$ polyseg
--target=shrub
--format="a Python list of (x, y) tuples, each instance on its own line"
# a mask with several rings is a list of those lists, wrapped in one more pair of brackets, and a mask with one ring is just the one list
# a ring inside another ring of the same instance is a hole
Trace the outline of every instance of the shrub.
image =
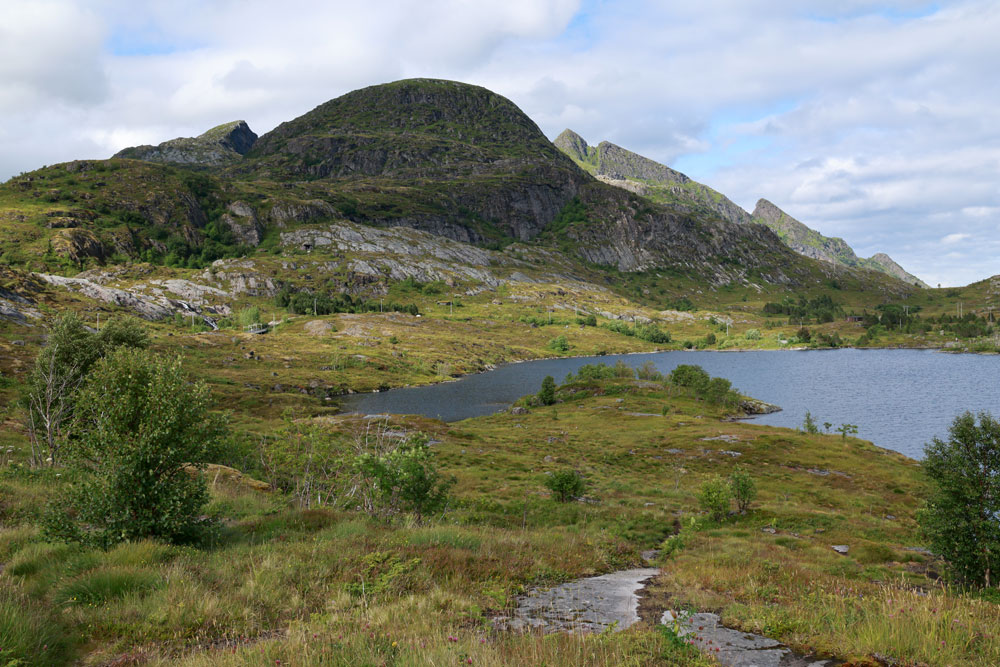
[(733, 497), (736, 502), (738, 511), (742, 514), (746, 513), (757, 494), (756, 484), (750, 475), (743, 470), (741, 466), (737, 466), (729, 479), (729, 487)]
[(58, 462), (61, 448), (66, 435), (65, 427), (73, 417), (78, 392), (92, 366), (100, 359), (118, 347), (145, 349), (149, 343), (148, 332), (135, 318), (111, 319), (98, 333), (91, 333), (74, 312), (62, 314), (53, 327), (47, 346), (38, 356), (23, 393), (23, 401), (32, 452), (32, 463), (38, 465), (47, 459), (53, 465)]
[(552, 405), (556, 402), (555, 393), (556, 386), (553, 376), (546, 376), (543, 380), (539, 391), (537, 395), (538, 402), (542, 405)]
[(819, 431), (818, 427), (811, 414), (808, 410), (805, 414), (805, 418), (803, 423), (802, 430), (807, 433), (812, 434), (817, 434)]
[(565, 352), (569, 350), (570, 346), (565, 336), (563, 334), (552, 339), (548, 343), (548, 348), (553, 351), (560, 352)]
[(581, 474), (575, 470), (571, 469), (563, 469), (552, 473), (546, 477), (544, 484), (550, 491), (554, 499), (560, 502), (568, 502), (580, 497), (585, 491), (586, 484)]
[(988, 413), (980, 413), (977, 418), (967, 412), (955, 418), (950, 428), (947, 442), (936, 438), (925, 447), (925, 457), (921, 464), (932, 485), (926, 508), (917, 517), (932, 550), (944, 558), (949, 575), (958, 582), (977, 587), (992, 587), (998, 582), (997, 570), (1000, 565), (1000, 424)]
[(713, 520), (718, 521), (724, 520), (729, 511), (731, 496), (730, 488), (722, 478), (717, 477), (702, 483), (698, 497), (700, 507), (709, 514)]
[(708, 373), (698, 365), (692, 365), (682, 364), (673, 369), (668, 377), (671, 383), (675, 385), (692, 388), (696, 390), (700, 390), (708, 384), (710, 377)]
[(370, 483), (379, 502), (374, 513), (384, 516), (405, 512), (414, 514), (418, 524), (426, 516), (442, 510), (449, 500), (449, 490), (456, 480), (443, 477), (437, 468), (425, 436), (416, 434), (385, 454), (380, 455), (367, 453), (361, 454), (356, 461), (357, 468)]
[(663, 381), (663, 375), (656, 368), (655, 364), (651, 361), (646, 361), (636, 372), (638, 378), (640, 379), (654, 381)]
[(241, 327), (246, 327), (255, 324), (260, 323), (260, 312), (259, 307), (255, 306), (240, 309), (238, 316), (238, 321)]
[(205, 383), (188, 384), (177, 361), (149, 354), (141, 350), (119, 348), (97, 363), (79, 397), (75, 429), (78, 437), (69, 441), (67, 454), (84, 478), (61, 499), (50, 505), (45, 522), (45, 533), (51, 538), (81, 542), (105, 548), (117, 543), (149, 537), (175, 543), (195, 541), (201, 537), (204, 524), (198, 517), (209, 496), (202, 476), (189, 474), (186, 469), (202, 467), (223, 432), (222, 420), (209, 414), (209, 391)]

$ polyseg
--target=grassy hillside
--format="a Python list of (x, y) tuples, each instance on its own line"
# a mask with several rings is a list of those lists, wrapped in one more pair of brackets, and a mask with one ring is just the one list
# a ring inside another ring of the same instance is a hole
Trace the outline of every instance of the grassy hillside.
[[(672, 643), (654, 627), (661, 609), (682, 606), (720, 610), (728, 623), (780, 638), (793, 646), (862, 660), (878, 654), (934, 664), (981, 665), (1000, 658), (1000, 646), (991, 635), (997, 607), (939, 588), (925, 555), (906, 549), (919, 544), (913, 519), (922, 487), (913, 462), (858, 440), (722, 421), (726, 412), (676, 387), (622, 378), (561, 386), (556, 405), (521, 415), (504, 414), (451, 424), (393, 417), (389, 430), (427, 432), (442, 469), (458, 479), (448, 511), (423, 526), (404, 521), (381, 523), (335, 503), (310, 501), (295, 492), (259, 492), (221, 468), (209, 471), (213, 499), (207, 511), (225, 526), (212, 547), (200, 550), (136, 542), (105, 552), (43, 542), (35, 526), (45, 499), (67, 483), (65, 472), (25, 469), (17, 452), (0, 477), (5, 506), (0, 545), (7, 566), (0, 578), (0, 603), (18, 638), (48, 646), (35, 655), (40, 664), (56, 664), (75, 656), (90, 664), (119, 660), (188, 664), (436, 664), (472, 660), (472, 664), (709, 664), (696, 654)], [(663, 547), (663, 573), (642, 606), (643, 623), (626, 632), (585, 639), (506, 634), (492, 629), (489, 620), (528, 588), (636, 565), (642, 548)], [(703, 481), (730, 474), (737, 464), (750, 471), (761, 492), (749, 513), (714, 523), (700, 514), (695, 496)], [(269, 431), (266, 447), (272, 452), (295, 433), (312, 433), (313, 445), (334, 458), (350, 451), (365, 426), (354, 418), (320, 418), (313, 433), (308, 419)], [(542, 484), (546, 474), (568, 466), (584, 474), (589, 502), (555, 503)], [(256, 437), (230, 459), (261, 480), (295, 477), (294, 456), (278, 471), (255, 454)], [(833, 552), (831, 544), (850, 544), (848, 557)]]

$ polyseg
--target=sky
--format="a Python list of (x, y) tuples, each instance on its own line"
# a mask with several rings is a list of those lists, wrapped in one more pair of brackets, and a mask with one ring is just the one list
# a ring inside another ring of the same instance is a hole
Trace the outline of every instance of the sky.
[(408, 77), (448, 78), (485, 86), (513, 100), (551, 139), (568, 126), (593, 144), (607, 140), (671, 166), (716, 189), (750, 211), (762, 197), (823, 234), (843, 237), (862, 257), (883, 251), (930, 285), (963, 285), (1000, 273), (1000, 1), (976, 0), (946, 2), (841, 0), (626, 0), (370, 0), (366, 2), (281, 0), (0, 0), (0, 181), (47, 164), (83, 158), (104, 158), (127, 146), (195, 135), (224, 122), (243, 118), (259, 135), (349, 90)]

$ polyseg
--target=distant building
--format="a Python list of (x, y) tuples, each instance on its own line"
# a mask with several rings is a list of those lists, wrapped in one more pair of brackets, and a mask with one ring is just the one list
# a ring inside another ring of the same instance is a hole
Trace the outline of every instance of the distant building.
[(845, 318), (846, 323), (847, 322), (859, 323), (863, 322), (863, 317), (856, 315), (850, 315)]

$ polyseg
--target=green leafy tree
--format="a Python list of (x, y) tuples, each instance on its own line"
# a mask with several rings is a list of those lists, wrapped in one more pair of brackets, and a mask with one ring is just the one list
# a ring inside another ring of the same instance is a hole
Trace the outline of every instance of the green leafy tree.
[(757, 494), (757, 490), (756, 485), (753, 479), (741, 466), (737, 466), (733, 473), (730, 475), (729, 482), (730, 491), (737, 504), (738, 511), (742, 514), (746, 513)]
[(571, 469), (564, 469), (553, 472), (545, 478), (544, 484), (550, 491), (554, 499), (560, 502), (568, 502), (580, 497), (585, 493), (586, 484), (582, 476), (578, 471)]
[(700, 507), (709, 514), (713, 520), (720, 521), (726, 518), (729, 510), (731, 499), (731, 487), (722, 479), (717, 477), (702, 483), (698, 497)]
[(71, 488), (68, 495), (50, 507), (46, 520), (46, 532), (50, 537), (105, 547), (124, 541), (152, 538), (174, 543), (190, 543), (202, 537), (205, 523), (198, 517), (208, 497), (205, 481), (197, 472), (224, 433), (223, 421), (209, 413), (209, 391), (205, 383), (188, 383), (178, 360), (152, 355), (138, 348), (119, 347), (97, 362), (78, 397), (74, 428), (77, 437), (68, 441), (65, 452), (73, 465), (81, 469), (82, 482)]
[(921, 464), (932, 486), (926, 507), (917, 517), (933, 551), (945, 559), (950, 576), (961, 584), (990, 587), (996, 585), (996, 572), (1000, 562), (1000, 424), (988, 413), (980, 413), (977, 418), (967, 411), (953, 420), (947, 441), (936, 438), (925, 447), (925, 457)]
[(381, 455), (366, 453), (359, 455), (356, 464), (359, 470), (372, 486), (378, 502), (374, 505), (374, 513), (386, 517), (402, 512), (413, 513), (418, 523), (426, 516), (439, 511), (445, 507), (449, 498), (449, 490), (456, 480), (442, 476), (436, 465), (426, 437), (422, 434), (417, 434), (407, 439), (398, 446)]
[(841, 434), (844, 441), (848, 435), (856, 435), (858, 432), (858, 426), (851, 424), (843, 423), (840, 427), (835, 430)]
[(556, 402), (555, 393), (556, 386), (553, 376), (546, 376), (543, 380), (539, 391), (537, 394), (537, 400), (542, 405), (552, 405)]
[(567, 339), (564, 335), (559, 335), (548, 342), (549, 349), (558, 352), (564, 352), (569, 350), (570, 346)]
[(133, 318), (118, 318), (108, 321), (98, 333), (91, 332), (74, 312), (66, 312), (56, 320), (49, 335), (48, 343), (38, 356), (22, 395), (32, 452), (32, 465), (39, 465), (45, 462), (55, 465), (59, 462), (61, 448), (66, 435), (66, 427), (73, 415), (77, 393), (91, 368), (100, 359), (118, 347), (142, 349), (148, 347), (149, 337), (143, 325)]
[(802, 430), (807, 433), (812, 434), (816, 434), (820, 431), (810, 412), (808, 410), (805, 414), (805, 418), (803, 423)]

